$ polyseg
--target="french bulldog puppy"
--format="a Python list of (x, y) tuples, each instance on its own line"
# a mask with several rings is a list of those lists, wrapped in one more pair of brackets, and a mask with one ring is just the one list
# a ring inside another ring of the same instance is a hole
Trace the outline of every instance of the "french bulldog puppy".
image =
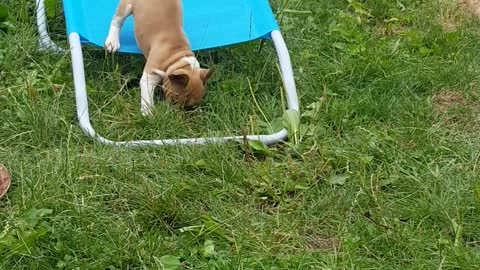
[(117, 52), (120, 47), (119, 34), (124, 22), (132, 14), (134, 18), (134, 33), (138, 45), (146, 59), (146, 63), (140, 83), (141, 93), (141, 109), (142, 115), (146, 116), (151, 114), (154, 102), (154, 90), (161, 82), (166, 100), (186, 108), (198, 106), (204, 97), (207, 83), (216, 68), (203, 69), (193, 53), (189, 42), (183, 30), (183, 11), (181, 0), (121, 0), (110, 25), (109, 33), (105, 42), (105, 46), (109, 52)]

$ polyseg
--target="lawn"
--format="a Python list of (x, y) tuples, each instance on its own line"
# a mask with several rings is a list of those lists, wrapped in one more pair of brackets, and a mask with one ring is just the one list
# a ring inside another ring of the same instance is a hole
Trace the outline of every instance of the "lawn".
[[(57, 55), (39, 51), (34, 18), (34, 0), (2, 0), (0, 7), (0, 161), (10, 170), (13, 182), (7, 196), (0, 200), (0, 269), (433, 269), (480, 269), (480, 249), (480, 26), (475, 1), (429, 0), (271, 0), (290, 50), (301, 103), (301, 125), (297, 138), (266, 148), (237, 143), (129, 149), (100, 145), (84, 135), (77, 124), (69, 53)], [(85, 59), (93, 126), (105, 137), (117, 140), (220, 135), (250, 134), (278, 128), (285, 107), (281, 100), (282, 86), (271, 41), (261, 48), (258, 42), (197, 53), (203, 64), (217, 66), (218, 70), (211, 82), (203, 105), (195, 111), (185, 112), (161, 102), (157, 103), (153, 118), (143, 118), (140, 113), (138, 81), (144, 59), (137, 55), (108, 55), (100, 48), (85, 48)], [(59, 45), (67, 47), (61, 9), (49, 9), (49, 27)]]

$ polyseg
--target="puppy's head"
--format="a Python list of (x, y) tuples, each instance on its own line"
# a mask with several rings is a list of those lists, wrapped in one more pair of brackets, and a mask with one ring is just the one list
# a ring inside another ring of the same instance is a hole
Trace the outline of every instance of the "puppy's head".
[(194, 68), (188, 67), (183, 67), (167, 72), (167, 73), (163, 81), (164, 92), (166, 100), (173, 103), (184, 107), (185, 108), (190, 108), (199, 106), (205, 94), (205, 89), (208, 81), (216, 69), (215, 67), (208, 69)]

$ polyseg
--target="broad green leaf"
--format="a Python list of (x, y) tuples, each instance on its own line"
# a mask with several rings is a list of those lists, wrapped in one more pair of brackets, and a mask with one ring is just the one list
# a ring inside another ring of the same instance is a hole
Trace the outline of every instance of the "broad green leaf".
[(19, 239), (13, 235), (9, 234), (0, 239), (0, 246), (3, 246), (9, 251), (10, 255), (23, 253), (27, 253), (29, 249), (28, 250), (29, 243), (23, 240), (24, 239)]
[(206, 240), (204, 244), (204, 246), (202, 252), (202, 256), (207, 257), (205, 258), (213, 257), (215, 254), (215, 246), (213, 241), (211, 240)]
[(459, 32), (450, 32), (445, 34), (445, 39), (448, 45), (452, 46), (456, 46), (458, 43), (461, 37)]
[(7, 234), (0, 238), (0, 245), (7, 246), (5, 247), (11, 248), (15, 246), (19, 241), (17, 238), (9, 234)]
[(46, 227), (41, 227), (37, 229), (36, 228), (35, 232), (33, 232), (35, 233), (30, 236), (36, 240), (41, 237), (48, 233), (49, 231), (50, 230)]
[(160, 263), (161, 263), (164, 270), (175, 270), (180, 269), (181, 265), (179, 258), (171, 255), (165, 255), (160, 258)]
[(433, 53), (433, 50), (428, 48), (424, 46), (423, 46), (419, 48), (419, 51), (422, 56), (427, 56)]
[(37, 216), (40, 217), (44, 217), (48, 215), (50, 215), (54, 212), (53, 211), (52, 209), (39, 209), (37, 212)]
[(276, 133), (282, 130), (283, 128), (282, 117), (278, 117), (269, 122), (261, 121), (262, 120), (257, 120), (257, 123), (260, 128), (265, 129), (268, 134), (271, 134)]
[(295, 143), (296, 145), (299, 141), (300, 125), (300, 114), (298, 111), (294, 110), (287, 110), (284, 114), (282, 120), (283, 118), (283, 124), (284, 128), (288, 131), (289, 137), (289, 139)]
[(268, 127), (268, 132), (271, 134), (281, 131), (283, 128), (283, 121), (281, 117), (273, 119)]
[(355, 13), (368, 16), (368, 17), (372, 17), (372, 15), (371, 14), (363, 4), (357, 1), (349, 1), (351, 6), (354, 8), (355, 12)]
[(302, 117), (307, 117), (313, 119), (317, 118), (319, 113), (321, 109), (321, 103), (320, 101), (311, 104), (307, 106), (305, 112), (303, 112)]
[(346, 175), (335, 175), (330, 177), (326, 180), (331, 184), (334, 185), (338, 185), (343, 186), (348, 178), (348, 176)]
[(205, 169), (207, 165), (206, 161), (203, 159), (196, 161), (194, 165), (195, 165), (196, 168), (201, 169)]
[(332, 46), (337, 49), (341, 50), (345, 50), (346, 49), (346, 45), (345, 43), (337, 42), (335, 43), (333, 43)]
[(269, 150), (268, 148), (263, 142), (259, 141), (250, 141), (249, 139), (248, 143), (254, 153), (257, 153), (267, 155), (269, 154)]
[[(26, 251), (34, 248), (36, 241), (40, 236), (37, 236), (37, 232), (36, 230), (27, 230), (20, 233), (19, 234), (20, 241), (19, 242), (22, 247), (25, 248)], [(40, 232), (38, 232), (38, 233), (43, 234), (47, 232), (43, 230)]]
[(53, 210), (49, 209), (41, 209), (31, 208), (26, 214), (26, 223), (33, 227), (37, 225), (42, 217), (44, 217), (53, 213)]
[(365, 155), (366, 156), (361, 156), (360, 159), (361, 160), (363, 164), (367, 165), (371, 164), (371, 163), (373, 160), (374, 159), (373, 156), (369, 156)]

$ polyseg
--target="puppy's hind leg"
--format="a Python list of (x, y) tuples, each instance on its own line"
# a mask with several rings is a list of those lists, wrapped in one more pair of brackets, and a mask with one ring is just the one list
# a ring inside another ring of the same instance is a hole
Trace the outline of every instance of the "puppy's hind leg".
[(133, 10), (133, 6), (130, 0), (121, 0), (121, 1), (111, 22), (110, 28), (109, 29), (109, 33), (105, 42), (105, 46), (109, 52), (115, 52), (119, 50), (120, 46), (120, 31), (126, 18), (131, 15)]

